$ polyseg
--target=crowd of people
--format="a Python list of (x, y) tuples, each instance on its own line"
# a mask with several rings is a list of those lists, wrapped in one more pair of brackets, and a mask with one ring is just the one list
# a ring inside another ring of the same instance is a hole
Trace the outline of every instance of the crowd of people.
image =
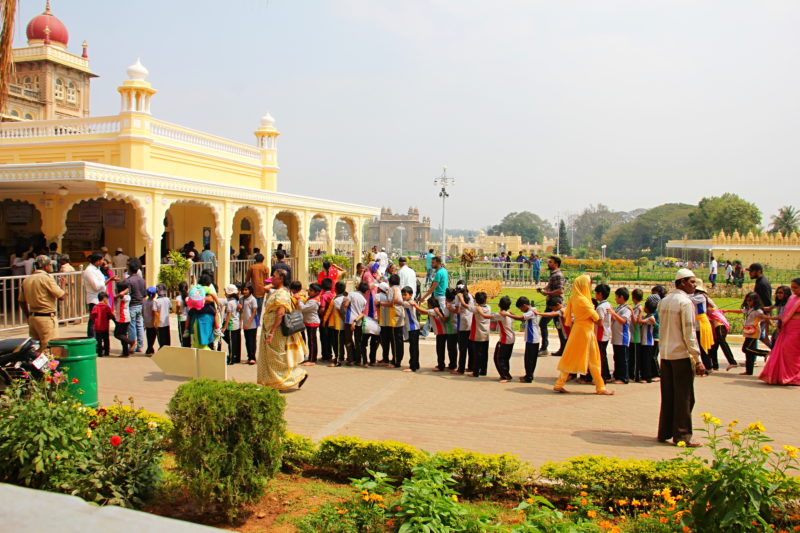
[[(419, 341), (429, 335), (435, 335), (436, 371), (479, 377), (488, 374), (491, 330), (498, 333), (491, 359), (502, 383), (512, 381), (511, 356), (520, 330), (525, 341), (519, 381), (533, 382), (538, 357), (549, 354), (548, 326), (553, 321), (561, 347), (551, 355), (562, 357), (554, 390), (564, 394), (567, 381), (594, 385), (598, 394), (611, 394), (605, 384), (650, 383), (663, 380), (666, 363), (672, 375), (685, 375), (685, 368), (672, 368), (672, 348), (664, 349), (663, 337), (673, 335), (676, 329), (663, 326), (664, 310), (670, 306), (666, 288), (657, 284), (646, 296), (641, 289), (611, 288), (602, 282), (591, 288), (591, 279), (584, 275), (573, 280), (570, 301), (565, 302), (565, 278), (558, 255), (546, 258), (547, 283), (537, 290), (546, 298), (544, 310), (537, 309), (529, 298), (500, 297), (493, 312), (484, 292), (471, 293), (464, 280), (453, 283), (441, 258), (431, 253), (424, 283), (403, 256), (394, 264), (384, 250), (375, 249), (369, 261), (357, 265), (353, 291), (347, 292), (347, 270), (325, 260), (315, 282), (305, 287), (293, 277), (284, 250), (276, 250), (269, 268), (263, 255), (257, 252), (243, 282), (216, 287), (213, 269), (205, 270), (195, 282), (182, 282), (172, 299), (164, 285), (146, 287), (140, 261), (118, 250), (113, 258), (103, 251), (91, 254), (82, 275), (89, 312), (87, 335), (96, 338), (98, 357), (110, 356), (110, 328), (114, 324), (113, 337), (120, 342), (120, 357), (136, 353), (153, 354), (157, 346), (171, 346), (170, 315), (176, 313), (180, 346), (226, 351), (228, 364), (258, 364), (258, 382), (280, 389), (298, 386), (308, 378), (302, 367), (319, 364), (331, 366), (387, 366), (414, 373), (420, 370)], [(760, 264), (754, 263), (747, 270), (755, 283), (754, 292), (747, 295), (740, 310), (720, 309), (693, 273), (691, 287), (681, 281), (670, 294), (684, 294), (691, 304), (691, 333), (668, 341), (698, 360), (692, 371), (705, 376), (721, 368), (717, 356), (721, 350), (729, 370), (740, 366), (726, 339), (730, 328), (726, 314), (744, 314), (744, 374), (752, 375), (758, 357), (770, 358), (760, 378), (769, 383), (800, 384), (797, 323), (800, 280), (778, 287), (774, 294)], [(54, 309), (33, 310), (36, 334), (44, 345), (57, 334)], [(68, 258), (41, 254), (34, 258), (34, 274), (70, 267)], [(53, 298), (63, 298), (64, 290), (33, 275)], [(299, 331), (285, 331), (285, 319), (292, 314), (303, 323)], [(25, 293), (34, 294), (39, 290), (26, 280)], [(114, 274), (124, 259), (124, 275)], [(44, 333), (41, 322), (54, 326)], [(194, 251), (189, 247), (183, 251), (190, 256)]]

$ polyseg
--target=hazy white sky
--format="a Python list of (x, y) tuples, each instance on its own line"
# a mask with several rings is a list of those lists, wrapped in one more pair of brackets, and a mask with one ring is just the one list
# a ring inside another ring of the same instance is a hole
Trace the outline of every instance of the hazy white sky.
[[(673, 201), (696, 203), (701, 197), (731, 191), (756, 202), (767, 218), (783, 204), (800, 205), (796, 189), (800, 150), (800, 3), (794, 0), (583, 0), (404, 0), (241, 0), (81, 1), (52, 0), (53, 12), (69, 27), (71, 51), (79, 53), (81, 40), (88, 40), (92, 69), (101, 76), (92, 86), (92, 115), (118, 113), (117, 85), (125, 79), (125, 69), (140, 55), (156, 90), (152, 112), (160, 118), (249, 143), (260, 116), (269, 109), (279, 130), (280, 190), (401, 210), (415, 204), (438, 225), (441, 205), (432, 182), (445, 163), (457, 181), (448, 204), (448, 227), (478, 228), (494, 223), (510, 211), (531, 210), (548, 219), (599, 202), (623, 211)], [(22, 0), (16, 41), (23, 46), (26, 22), (43, 9), (44, 0)]]

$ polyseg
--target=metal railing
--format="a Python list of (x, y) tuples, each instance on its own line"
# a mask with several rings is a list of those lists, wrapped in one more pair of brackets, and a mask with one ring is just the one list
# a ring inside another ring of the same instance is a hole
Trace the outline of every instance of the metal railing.
[[(60, 323), (79, 320), (89, 315), (85, 300), (85, 292), (83, 288), (83, 271), (76, 271), (68, 273), (55, 273), (51, 275), (59, 286), (66, 291), (65, 299), (57, 302), (57, 316)], [(0, 331), (10, 330), (27, 326), (27, 317), (23, 311), (19, 296), (23, 281), (28, 276), (10, 276), (0, 278), (0, 296), (2, 300), (0, 304)]]
[(507, 286), (533, 286), (537, 284), (531, 266), (514, 262), (508, 263), (474, 262), (468, 266), (463, 266), (452, 262), (447, 265), (448, 269), (451, 273), (451, 277), (458, 275), (459, 279), (463, 279), (469, 283), (487, 280), (495, 280), (500, 281)]
[(245, 281), (246, 273), (249, 267), (254, 264), (254, 260), (244, 259), (246, 260), (231, 260), (230, 265), (230, 283), (244, 283)]

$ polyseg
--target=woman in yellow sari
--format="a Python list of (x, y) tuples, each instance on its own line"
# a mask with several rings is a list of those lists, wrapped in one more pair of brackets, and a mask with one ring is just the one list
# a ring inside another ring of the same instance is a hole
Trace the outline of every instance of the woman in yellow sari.
[(299, 332), (288, 336), (284, 335), (280, 326), (286, 313), (294, 309), (290, 292), (285, 286), (285, 281), (287, 274), (284, 270), (278, 269), (273, 273), (272, 282), (272, 292), (265, 304), (264, 315), (262, 321), (262, 330), (257, 359), (257, 383), (279, 390), (286, 390), (294, 387), (301, 388), (308, 376), (305, 370), (299, 366), (307, 354), (307, 348)]
[(594, 329), (595, 323), (599, 318), (591, 299), (591, 278), (587, 275), (580, 275), (574, 282), (572, 286), (572, 294), (564, 312), (563, 325), (571, 329), (558, 368), (560, 375), (555, 384), (554, 391), (561, 393), (569, 392), (563, 387), (571, 374), (586, 374), (587, 368), (592, 377), (595, 384), (597, 394), (604, 395), (612, 395), (613, 391), (606, 390), (601, 374), (599, 348)]

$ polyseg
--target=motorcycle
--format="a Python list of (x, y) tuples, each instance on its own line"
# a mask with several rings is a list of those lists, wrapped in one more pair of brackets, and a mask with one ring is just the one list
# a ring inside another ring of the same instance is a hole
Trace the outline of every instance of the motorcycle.
[(43, 377), (42, 368), (48, 363), (49, 359), (45, 353), (41, 351), (38, 341), (28, 338), (17, 338), (13, 339), (0, 340), (0, 393), (8, 387), (15, 381), (24, 380), (39, 379)]

